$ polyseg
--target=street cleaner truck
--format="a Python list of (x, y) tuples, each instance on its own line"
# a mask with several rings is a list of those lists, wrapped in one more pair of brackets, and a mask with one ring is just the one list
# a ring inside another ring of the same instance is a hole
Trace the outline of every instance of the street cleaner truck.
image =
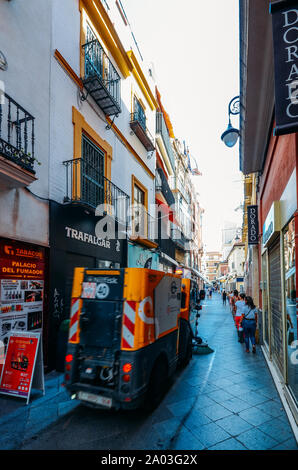
[(65, 364), (65, 385), (72, 396), (87, 405), (102, 408), (133, 409), (143, 405), (150, 410), (157, 405), (163, 396), (168, 380), (176, 370), (178, 363), (187, 363), (191, 356), (191, 333), (186, 331), (185, 321), (181, 321), (181, 276), (143, 268), (99, 269), (75, 268), (72, 293), (69, 334)]

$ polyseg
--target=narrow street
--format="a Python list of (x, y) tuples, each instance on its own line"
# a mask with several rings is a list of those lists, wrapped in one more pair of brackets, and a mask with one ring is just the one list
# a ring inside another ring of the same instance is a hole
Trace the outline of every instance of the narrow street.
[(49, 427), (21, 445), (21, 449), (90, 449), (128, 450), (132, 449), (223, 450), (233, 450), (298, 449), (291, 428), (259, 346), (255, 355), (245, 353), (244, 345), (237, 342), (237, 336), (229, 306), (223, 306), (220, 295), (214, 292), (212, 300), (204, 299), (199, 326), (200, 336), (207, 338), (210, 346), (214, 349), (214, 353), (206, 355), (194, 355), (188, 367), (177, 374), (161, 404), (150, 416), (139, 411), (131, 412), (116, 412), (94, 410), (80, 405)]

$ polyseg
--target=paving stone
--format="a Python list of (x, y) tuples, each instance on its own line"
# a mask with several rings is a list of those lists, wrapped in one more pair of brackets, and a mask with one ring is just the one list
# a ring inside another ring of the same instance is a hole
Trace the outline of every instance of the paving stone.
[(272, 400), (271, 400), (258, 405), (257, 404), (257, 408), (264, 412), (273, 417), (278, 417), (285, 414), (283, 407)]
[(279, 442), (283, 442), (291, 438), (292, 438), (292, 431), (289, 425), (278, 418), (274, 419), (266, 422), (257, 427), (259, 428), (258, 429), (270, 436)]
[(183, 427), (181, 431), (178, 436), (170, 446), (170, 449), (177, 450), (200, 450), (204, 449), (204, 446), (194, 434), (184, 427)]
[(231, 415), (233, 413), (226, 408), (225, 407), (218, 404), (215, 404), (210, 406), (202, 408), (203, 413), (207, 416), (212, 420), (214, 421), (221, 418)]
[(177, 418), (173, 418), (154, 424), (153, 428), (155, 433), (157, 434), (156, 436), (157, 440), (159, 438), (161, 443), (163, 443), (166, 447), (170, 445), (170, 441), (171, 439), (179, 428), (180, 424), (180, 420)]
[(226, 400), (233, 398), (233, 395), (232, 395), (224, 390), (220, 389), (219, 390), (209, 393), (208, 396), (209, 397), (214, 400), (218, 403), (220, 403)]
[(199, 396), (197, 402), (196, 400), (195, 409), (202, 409), (209, 406), (217, 404), (216, 403), (216, 402), (210, 398), (205, 394), (203, 394)]
[(235, 397), (235, 398), (230, 399), (222, 402), (222, 405), (226, 408), (231, 411), (231, 412), (238, 413), (242, 411), (251, 407), (252, 406), (248, 403), (240, 399)]
[(247, 450), (243, 444), (242, 444), (238, 441), (235, 439), (231, 438), (224, 441), (220, 442), (214, 446), (208, 448), (208, 450)]
[(213, 379), (209, 379), (207, 380), (216, 386), (222, 389), (222, 388), (229, 387), (232, 385), (233, 385), (233, 383), (230, 379), (226, 378), (219, 379), (215, 378)]
[(250, 424), (254, 426), (258, 426), (262, 424), (267, 421), (269, 421), (272, 419), (271, 416), (263, 412), (259, 409), (255, 407), (250, 408), (240, 412), (239, 416)]
[(277, 446), (272, 448), (272, 450), (298, 450), (298, 446), (296, 440), (293, 438), (291, 438), (286, 441), (281, 443)]
[(247, 422), (238, 416), (236, 415), (232, 415), (225, 418), (217, 420), (216, 424), (223, 428), (226, 431), (232, 436), (234, 437), (252, 428), (252, 425)]
[(242, 400), (254, 406), (263, 403), (267, 401), (267, 398), (261, 395), (256, 392), (252, 391), (248, 392), (246, 392), (240, 395), (241, 399)]
[(247, 431), (237, 436), (237, 440), (241, 442), (247, 449), (252, 450), (267, 450), (272, 448), (277, 445), (279, 445), (277, 441), (261, 431), (256, 428)]
[(216, 444), (229, 438), (230, 437), (228, 433), (214, 423), (210, 423), (202, 426), (198, 429), (197, 428), (190, 431), (200, 440), (200, 441), (205, 447), (206, 448), (210, 447)]
[(187, 415), (184, 421), (184, 425), (190, 430), (197, 428), (205, 424), (209, 424), (212, 420), (204, 414), (203, 410), (194, 409)]
[(183, 416), (185, 415), (194, 407), (195, 399), (186, 399), (188, 400), (184, 400), (172, 403), (167, 405), (168, 408), (174, 416), (178, 417), (179, 416)]

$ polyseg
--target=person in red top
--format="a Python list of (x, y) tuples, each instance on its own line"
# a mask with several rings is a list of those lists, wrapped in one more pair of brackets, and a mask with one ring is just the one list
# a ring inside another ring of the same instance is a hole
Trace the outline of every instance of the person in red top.
[(238, 340), (239, 342), (243, 342), (243, 331), (242, 327), (240, 328), (241, 324), (243, 309), (245, 305), (245, 294), (241, 293), (238, 300), (235, 303), (235, 314), (234, 319), (235, 323), (238, 333)]

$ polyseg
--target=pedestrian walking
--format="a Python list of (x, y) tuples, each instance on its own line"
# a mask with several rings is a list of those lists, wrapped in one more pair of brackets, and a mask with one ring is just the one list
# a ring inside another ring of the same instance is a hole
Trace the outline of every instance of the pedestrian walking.
[(234, 318), (236, 311), (235, 303), (239, 300), (240, 300), (240, 299), (239, 295), (238, 290), (235, 289), (233, 293), (231, 301), (232, 305), (232, 314)]
[(225, 290), (223, 290), (222, 295), (223, 305), (226, 305), (227, 294)]
[(230, 308), (231, 314), (232, 312), (232, 307), (233, 309), (232, 303), (232, 299), (233, 295), (232, 291), (229, 291), (228, 298)]
[(244, 314), (244, 308), (246, 304), (245, 301), (245, 294), (241, 293), (239, 296), (240, 299), (235, 302), (235, 314), (234, 319), (236, 327), (238, 334), (238, 341), (242, 343), (244, 341), (243, 338), (243, 328), (240, 324), (242, 319), (242, 315)]
[(212, 289), (210, 289), (209, 292), (209, 297), (211, 301), (212, 295)]
[(244, 338), (246, 346), (246, 352), (249, 353), (250, 351), (249, 347), (251, 341), (252, 347), (252, 352), (256, 354), (256, 343), (255, 336), (257, 320), (257, 310), (252, 298), (253, 297), (247, 296), (245, 298), (245, 305), (243, 308), (242, 321), (241, 323), (243, 328), (244, 334)]

